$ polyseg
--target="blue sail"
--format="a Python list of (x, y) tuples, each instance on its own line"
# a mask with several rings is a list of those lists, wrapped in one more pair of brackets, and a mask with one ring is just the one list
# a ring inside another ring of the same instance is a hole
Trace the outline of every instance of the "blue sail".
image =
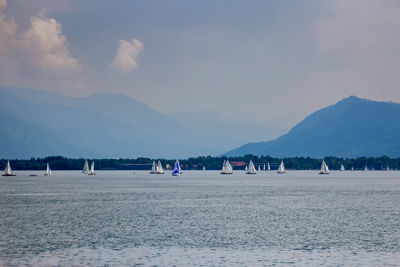
[(182, 173), (181, 170), (179, 163), (179, 161), (176, 161), (175, 164), (174, 169), (172, 173), (172, 175), (176, 176), (181, 174)]

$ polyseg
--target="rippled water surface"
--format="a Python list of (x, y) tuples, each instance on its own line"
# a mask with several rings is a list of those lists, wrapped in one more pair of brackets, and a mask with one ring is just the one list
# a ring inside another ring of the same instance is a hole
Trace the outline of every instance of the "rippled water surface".
[(0, 177), (0, 265), (68, 266), (107, 265), (218, 265), (333, 265), (370, 266), (400, 266), (400, 172), (335, 172), (322, 176), (313, 171), (290, 171), (285, 175), (279, 175), (274, 172), (262, 172), (252, 177), (236, 171), (232, 176), (222, 176), (213, 171), (185, 171), (181, 177), (174, 177), (169, 174), (151, 175), (146, 172), (110, 171), (98, 171), (95, 176), (87, 176), (79, 172), (55, 171), (52, 177), (29, 177), (30, 172), (17, 172), (18, 177)]

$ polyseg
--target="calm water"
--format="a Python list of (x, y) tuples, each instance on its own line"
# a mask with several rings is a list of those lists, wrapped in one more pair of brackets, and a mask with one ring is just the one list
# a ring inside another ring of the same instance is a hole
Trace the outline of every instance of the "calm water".
[(285, 175), (278, 175), (274, 172), (263, 172), (251, 177), (238, 172), (231, 176), (222, 176), (217, 172), (185, 171), (182, 177), (173, 177), (169, 173), (162, 175), (151, 175), (146, 172), (111, 171), (97, 172), (96, 176), (88, 176), (78, 172), (56, 172), (50, 177), (29, 177), (30, 172), (17, 172), (18, 177), (0, 177), (0, 265), (11, 266), (32, 265), (36, 266), (139, 265), (227, 265), (293, 265), (400, 266), (400, 172), (335, 172), (322, 176), (313, 171), (292, 171)]

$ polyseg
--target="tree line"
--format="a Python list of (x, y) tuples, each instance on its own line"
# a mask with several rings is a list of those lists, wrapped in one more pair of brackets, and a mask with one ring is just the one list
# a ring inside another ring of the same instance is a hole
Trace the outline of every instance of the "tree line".
[[(206, 156), (194, 157), (179, 160), (182, 168), (188, 170), (202, 170), (204, 166), (208, 170), (220, 170), (225, 159), (233, 163), (234, 170), (240, 170), (245, 168), (245, 164), (252, 160), (256, 166), (263, 169), (264, 165), (270, 163), (271, 169), (273, 170), (277, 169), (282, 159), (284, 161), (286, 169), (302, 170), (319, 169), (321, 165), (322, 159), (303, 157), (276, 158), (268, 156), (262, 156), (247, 155), (236, 157), (218, 157)], [(342, 164), (347, 170), (351, 169), (360, 170), (365, 168), (379, 170), (384, 170), (388, 167), (396, 170), (400, 168), (400, 158), (390, 158), (385, 155), (380, 157), (361, 157), (353, 159), (334, 157), (325, 157), (324, 159), (331, 170), (339, 169)], [(82, 158), (76, 159), (59, 156), (52, 156), (41, 158), (19, 159), (9, 160), (13, 170), (44, 170), (48, 162), (53, 170), (78, 170), (82, 169), (85, 159)], [(88, 159), (89, 163), (94, 160), (96, 170), (150, 170), (153, 160), (157, 161), (160, 160), (164, 168), (173, 167), (176, 159), (155, 159), (139, 157), (135, 159)], [(6, 159), (0, 159), (0, 167), (5, 168), (7, 161)]]

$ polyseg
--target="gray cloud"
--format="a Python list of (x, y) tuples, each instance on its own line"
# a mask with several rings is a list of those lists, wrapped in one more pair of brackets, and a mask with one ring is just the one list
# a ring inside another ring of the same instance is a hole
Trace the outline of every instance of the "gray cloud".
[(358, 0), (352, 1), (339, 0), (324, 2), (330, 14), (316, 22), (315, 34), (318, 51), (322, 57), (327, 56), (335, 57), (340, 62), (336, 67), (320, 73), (328, 82), (338, 88), (358, 93), (363, 96), (379, 99), (399, 99), (399, 91), (400, 77), (397, 72), (400, 67), (400, 3), (396, 1), (386, 1), (374, 0), (366, 1)]

